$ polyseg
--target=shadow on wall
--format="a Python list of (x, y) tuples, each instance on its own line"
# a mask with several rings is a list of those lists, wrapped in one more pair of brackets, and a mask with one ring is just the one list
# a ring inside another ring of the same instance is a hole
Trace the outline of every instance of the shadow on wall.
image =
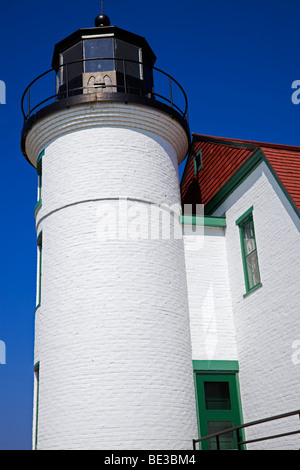
[(190, 205), (189, 208), (189, 212), (184, 212), (185, 215), (188, 215), (197, 214), (197, 211), (196, 206), (203, 203), (202, 202), (201, 191), (199, 185), (196, 180), (193, 180), (188, 189), (186, 193), (182, 199), (182, 207)]

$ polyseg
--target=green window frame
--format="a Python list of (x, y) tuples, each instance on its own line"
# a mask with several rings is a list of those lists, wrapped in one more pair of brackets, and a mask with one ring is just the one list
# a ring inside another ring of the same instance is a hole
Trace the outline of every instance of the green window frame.
[(245, 292), (244, 297), (248, 295), (257, 289), (262, 286), (258, 258), (258, 253), (255, 233), (253, 213), (253, 206), (245, 212), (236, 222), (239, 229), (240, 240), (244, 275), (246, 294)]
[[(194, 374), (198, 420), (199, 438), (204, 437), (229, 428), (241, 425), (243, 423), (242, 412), (238, 374), (238, 363), (235, 361), (194, 361)], [(237, 436), (236, 432), (233, 432), (219, 436), (220, 450), (234, 450), (238, 448)], [(200, 445), (202, 450), (216, 450), (217, 447), (216, 438), (202, 441)], [(240, 438), (244, 440), (244, 432), (240, 429)], [(241, 448), (245, 449), (244, 444)]]
[(41, 207), (42, 205), (42, 165), (43, 157), (45, 154), (45, 150), (43, 150), (38, 157), (37, 161), (37, 165), (38, 185), (38, 200), (34, 210), (35, 214), (36, 216), (36, 214)]
[(201, 148), (196, 154), (193, 159), (194, 163), (194, 170), (196, 176), (199, 173), (203, 166), (202, 152)]
[(39, 405), (39, 389), (40, 369), (40, 363), (38, 362), (34, 367), (35, 387), (35, 436), (35, 450), (37, 450), (38, 440), (38, 425)]
[(44, 233), (40, 232), (37, 239), (37, 249), (38, 247), (37, 253), (38, 261), (37, 266), (38, 264), (37, 283), (37, 293), (36, 310), (40, 307), (41, 303), (42, 280), (42, 244), (43, 234)]

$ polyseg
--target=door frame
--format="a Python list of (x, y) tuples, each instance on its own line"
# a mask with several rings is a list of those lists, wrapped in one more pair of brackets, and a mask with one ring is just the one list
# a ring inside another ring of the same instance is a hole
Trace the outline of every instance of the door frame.
[[(197, 413), (199, 438), (204, 437), (207, 433), (207, 419), (209, 416), (216, 417), (216, 421), (229, 420), (229, 414), (227, 410), (217, 411), (207, 411), (203, 412), (205, 408), (204, 388), (202, 388), (201, 383), (204, 384), (204, 379), (214, 381), (225, 381), (229, 383), (231, 397), (233, 409), (231, 412), (230, 420), (233, 421), (233, 426), (237, 426), (243, 423), (242, 407), (239, 380), (239, 368), (238, 361), (203, 361), (195, 360), (193, 363)], [(199, 443), (201, 450), (208, 450), (208, 441), (204, 441)], [(244, 429), (240, 430), (242, 440), (245, 440)], [(242, 445), (242, 450), (246, 449), (246, 445)], [(236, 440), (236, 433), (234, 437)]]

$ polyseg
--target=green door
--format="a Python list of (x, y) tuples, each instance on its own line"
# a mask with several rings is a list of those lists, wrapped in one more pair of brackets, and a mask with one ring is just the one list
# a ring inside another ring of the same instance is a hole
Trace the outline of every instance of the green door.
[[(241, 424), (240, 419), (240, 413), (235, 374), (208, 374), (196, 373), (197, 395), (201, 437), (203, 437)], [(236, 432), (230, 433), (219, 436), (220, 450), (238, 449), (237, 443)], [(217, 445), (216, 437), (201, 443), (203, 450), (217, 450)]]

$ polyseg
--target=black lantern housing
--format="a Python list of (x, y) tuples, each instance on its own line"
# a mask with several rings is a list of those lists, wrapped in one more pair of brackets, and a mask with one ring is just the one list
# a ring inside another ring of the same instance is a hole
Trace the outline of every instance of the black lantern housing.
[(156, 58), (145, 38), (113, 26), (102, 26), (97, 28), (81, 29), (66, 38), (55, 46), (52, 67), (57, 73), (57, 95), (63, 99), (68, 88), (68, 96), (74, 96), (80, 94), (97, 93), (107, 93), (122, 92), (146, 97), (150, 97), (153, 91), (153, 75), (152, 71)]
[[(96, 17), (95, 22), (96, 27), (92, 28), (80, 29), (56, 44), (53, 55), (52, 68), (33, 80), (23, 93), (21, 105), (24, 118), (24, 125), (22, 131), (22, 151), (26, 158), (25, 144), (26, 136), (31, 127), (40, 119), (50, 114), (60, 110), (83, 104), (99, 102), (119, 102), (140, 104), (160, 109), (179, 121), (186, 131), (190, 143), (190, 132), (188, 120), (188, 106), (186, 94), (180, 84), (167, 73), (155, 67), (156, 57), (145, 38), (117, 27), (111, 26), (109, 18), (102, 14)], [(47, 87), (43, 84), (47, 79)]]

